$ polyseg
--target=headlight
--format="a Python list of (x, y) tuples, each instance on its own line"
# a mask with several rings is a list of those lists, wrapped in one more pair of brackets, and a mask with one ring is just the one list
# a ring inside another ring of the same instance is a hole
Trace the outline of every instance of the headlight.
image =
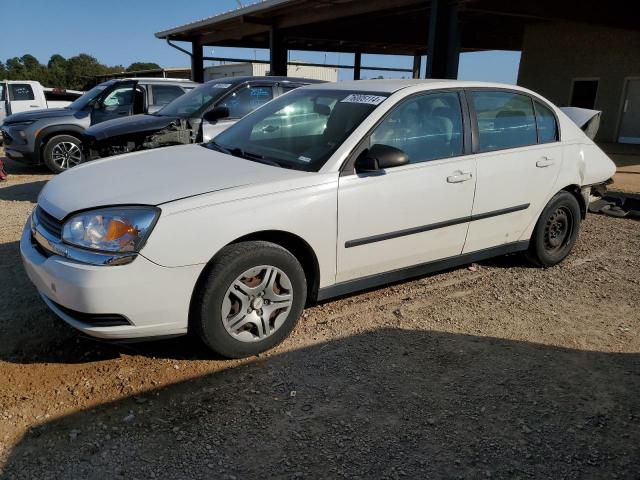
[(110, 252), (138, 252), (143, 246), (159, 216), (160, 210), (154, 207), (132, 206), (113, 207), (88, 211), (74, 215), (64, 224), (62, 237), (65, 243), (89, 249)]

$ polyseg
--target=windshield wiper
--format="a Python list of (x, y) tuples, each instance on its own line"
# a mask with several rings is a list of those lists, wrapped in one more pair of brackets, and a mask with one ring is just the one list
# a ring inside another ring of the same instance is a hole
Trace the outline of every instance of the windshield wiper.
[(232, 154), (232, 152), (228, 149), (222, 146), (216, 142), (214, 141), (210, 141), (207, 145), (216, 150), (223, 153), (228, 154)]
[(237, 147), (230, 150), (230, 154), (238, 157), (257, 162), (273, 166), (282, 167), (280, 163), (276, 161), (259, 154), (245, 151)]
[(259, 154), (245, 151), (238, 147), (230, 149), (225, 147), (214, 141), (207, 143), (210, 147), (220, 152), (263, 164), (285, 168), (292, 168), (289, 166), (281, 163), (275, 160), (271, 159)]

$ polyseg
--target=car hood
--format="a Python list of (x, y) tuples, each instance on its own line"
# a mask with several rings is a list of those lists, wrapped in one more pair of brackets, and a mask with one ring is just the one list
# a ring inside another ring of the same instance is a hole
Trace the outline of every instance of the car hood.
[(129, 134), (133, 134), (143, 132), (151, 132), (163, 129), (179, 119), (179, 117), (171, 116), (161, 116), (140, 114), (128, 117), (118, 118), (100, 123), (91, 127), (85, 131), (85, 136), (96, 141), (101, 141), (110, 138)]
[(5, 126), (15, 122), (34, 121), (42, 119), (64, 117), (73, 115), (74, 111), (67, 108), (54, 108), (50, 109), (41, 109), (16, 113), (6, 117), (4, 121)]
[(193, 196), (242, 186), (262, 184), (308, 175), (309, 173), (262, 164), (214, 151), (198, 145), (186, 145), (131, 153), (84, 164), (67, 171), (48, 182), (38, 198), (39, 205), (49, 213), (60, 220), (73, 212), (97, 207), (128, 204), (145, 205), (157, 205)]

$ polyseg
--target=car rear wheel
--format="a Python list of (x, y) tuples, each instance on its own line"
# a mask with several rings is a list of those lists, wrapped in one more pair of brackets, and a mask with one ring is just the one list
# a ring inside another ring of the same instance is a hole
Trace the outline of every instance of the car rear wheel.
[(194, 299), (191, 317), (191, 325), (208, 347), (220, 355), (230, 358), (241, 358), (255, 355), (274, 347), (286, 338), (295, 326), (305, 305), (307, 288), (304, 271), (296, 258), (287, 250), (271, 242), (258, 241), (233, 244), (222, 250), (206, 274)]
[(538, 220), (531, 238), (529, 250), (526, 257), (537, 266), (548, 267), (558, 264), (567, 257), (576, 241), (581, 221), (581, 211), (577, 200), (571, 193), (563, 191), (555, 195), (547, 205)]
[(47, 143), (44, 150), (44, 163), (53, 173), (60, 173), (83, 162), (84, 159), (82, 153), (80, 140), (73, 136), (69, 135), (58, 135), (51, 138)]

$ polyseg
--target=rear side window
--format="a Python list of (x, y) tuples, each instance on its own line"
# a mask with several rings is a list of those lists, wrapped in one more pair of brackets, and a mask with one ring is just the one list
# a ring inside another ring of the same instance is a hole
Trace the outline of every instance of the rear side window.
[(9, 84), (10, 100), (17, 101), (26, 101), (35, 99), (34, 94), (32, 87), (28, 84)]
[(538, 132), (538, 143), (546, 143), (558, 141), (558, 132), (556, 120), (554, 113), (548, 107), (537, 101), (534, 102)]
[(163, 106), (168, 104), (175, 99), (181, 96), (184, 92), (180, 87), (173, 85), (152, 85), (153, 95), (153, 105), (158, 106)]
[(5, 86), (4, 84), (0, 84), (0, 101), (5, 101)]
[(528, 96), (510, 92), (498, 91), (477, 91), (470, 93), (477, 118), (480, 152), (521, 147), (537, 143), (537, 135), (535, 117), (532, 99)]

